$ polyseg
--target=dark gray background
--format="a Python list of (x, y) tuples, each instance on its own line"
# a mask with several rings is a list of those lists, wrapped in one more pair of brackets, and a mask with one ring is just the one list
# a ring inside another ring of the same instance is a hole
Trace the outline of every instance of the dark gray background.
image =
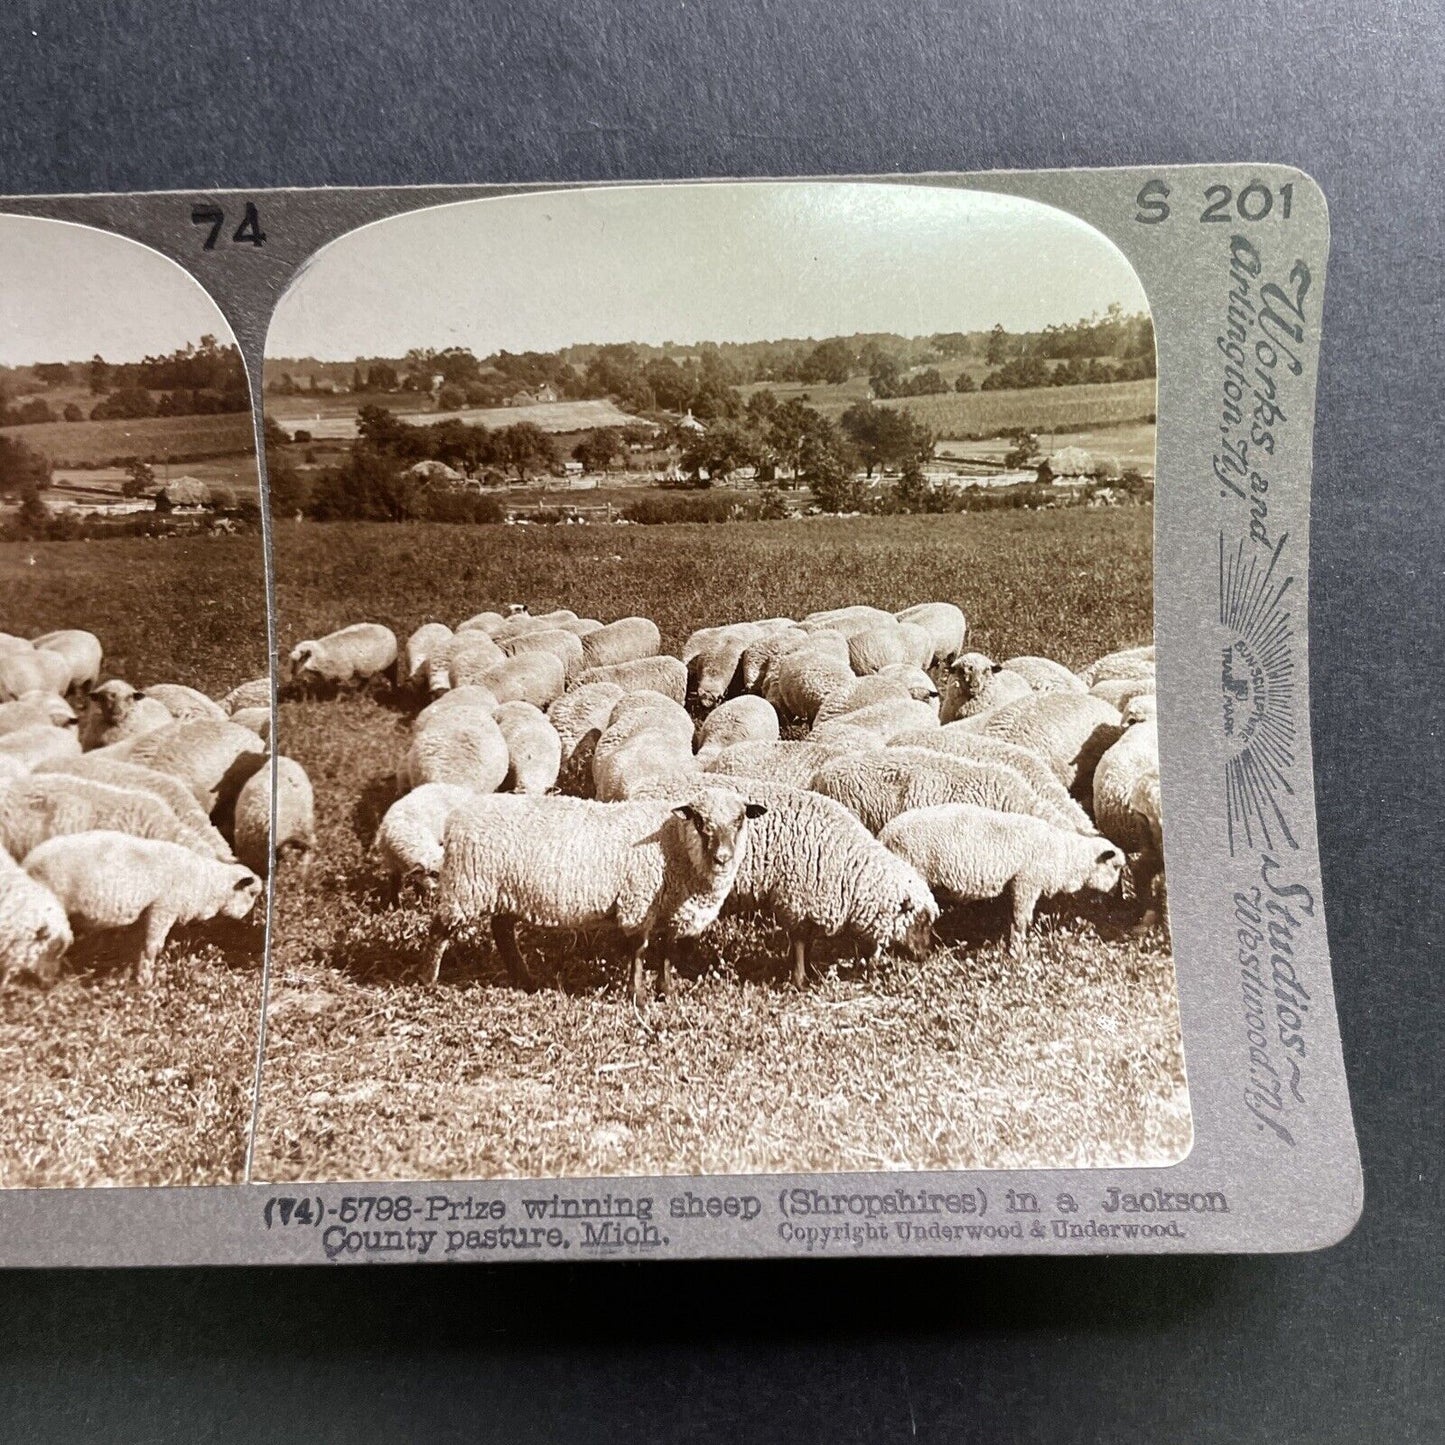
[(1221, 1), (940, 4), (805, 0), (491, 4), (251, 0), (246, 5), (11, 0), (0, 20), (0, 192), (341, 183), (445, 182), (850, 172), (1262, 160), (1301, 165), (1323, 184), (1334, 224), (1316, 436), (1312, 695), (1328, 913), (1339, 1007), (1366, 1175), (1366, 1215), (1351, 1239), (1322, 1255), (1260, 1259), (845, 1263), (24, 1274), (0, 1275), (0, 1436), (137, 1438), (802, 1438), (1135, 1441), (1440, 1440), (1445, 1247), (1441, 1237), (1442, 1069), (1436, 820), (1441, 817), (1441, 329), (1445, 34), (1433, 0), (1271, 6), (1267, 17)]

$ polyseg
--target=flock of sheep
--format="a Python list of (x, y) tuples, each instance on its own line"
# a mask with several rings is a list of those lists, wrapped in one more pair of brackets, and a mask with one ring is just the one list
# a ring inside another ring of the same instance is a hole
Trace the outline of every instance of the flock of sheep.
[[(1157, 921), (1164, 894), (1152, 646), (1102, 656), (1078, 674), (1043, 656), (993, 661), (966, 648), (967, 624), (958, 606), (929, 602), (895, 614), (863, 606), (700, 629), (675, 657), (662, 654), (659, 627), (639, 615), (604, 624), (569, 612), (485, 611), (455, 627), (427, 622), (400, 646), (388, 627), (361, 622), (293, 649), (289, 690), (315, 693), (388, 682), (419, 707), (396, 767), (397, 796), (378, 828), (372, 856), (392, 902), (413, 883), (427, 896), (434, 925), (427, 972), (434, 983), (452, 939), (485, 923), (516, 984), (534, 985), (516, 941), (516, 923), (566, 929), (615, 928), (629, 943), (633, 1002), (647, 996), (645, 961), (654, 956), (664, 995), (673, 990), (671, 942), (703, 933), (727, 905), (766, 911), (788, 931), (794, 982), (804, 984), (813, 940), (846, 933), (874, 952), (925, 953), (943, 902), (1010, 898), (1012, 947), (1022, 949), (1039, 899), (1091, 889), (1111, 893), (1129, 872), (1142, 930)], [(295, 833), (283, 795), (278, 837)]]
[[(131, 964), (140, 983), (147, 983), (173, 928), (223, 918), (241, 920), (253, 911), (271, 855), (268, 749), (271, 691), (267, 677), (246, 683), (219, 701), (182, 684), (160, 683), (139, 690), (122, 679), (101, 680), (104, 657), (100, 640), (88, 631), (65, 630), (30, 639), (0, 633), (0, 983), (23, 971), (53, 982), (71, 945), (88, 936), (97, 938), (102, 955)], [(309, 848), (313, 838), (308, 784), (304, 804), (292, 798), (291, 833), (279, 839), (278, 854)], [(298, 770), (282, 768), (282, 780), (295, 783)]]

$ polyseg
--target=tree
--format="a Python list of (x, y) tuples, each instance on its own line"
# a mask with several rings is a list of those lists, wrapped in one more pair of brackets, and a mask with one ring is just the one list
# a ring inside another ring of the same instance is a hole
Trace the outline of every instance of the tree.
[(72, 379), (69, 367), (64, 363), (38, 363), (32, 369), (37, 379), (43, 384), (50, 387), (69, 383)]
[(122, 495), (127, 498), (137, 498), (149, 496), (155, 491), (155, 476), (153, 468), (141, 458), (131, 458), (126, 465), (126, 478), (122, 485)]
[(588, 472), (601, 472), (606, 470), (623, 448), (621, 436), (615, 428), (603, 427), (587, 433), (573, 448), (572, 456)]
[(77, 422), (84, 419), (84, 414), (81, 408), (75, 402), (71, 402), (66, 404), (63, 410), (63, 417), (66, 422)]
[(466, 404), (466, 394), (462, 386), (453, 382), (445, 382), (440, 388), (437, 395), (437, 409), (444, 412), (462, 410)]
[(21, 504), (18, 511), (17, 520), (24, 532), (30, 534), (44, 533), (52, 520), (51, 510), (41, 497), (39, 486), (32, 482), (26, 484), (21, 491)]
[(820, 342), (804, 359), (800, 369), (799, 379), (808, 383), (825, 382), (835, 384), (841, 384), (847, 381), (853, 370), (856, 359), (844, 339), (836, 337)]
[(98, 353), (92, 357), (87, 370), (89, 388), (92, 394), (97, 395), (103, 394), (109, 388), (111, 367)]
[(556, 445), (552, 437), (533, 422), (520, 422), (494, 433), (496, 443), (495, 460), (515, 471), (519, 481), (525, 482), (530, 474), (548, 471), (558, 466), (560, 461)]
[(877, 466), (903, 466), (911, 460), (924, 461), (933, 455), (933, 435), (905, 410), (881, 407), (867, 401), (861, 401), (849, 407), (840, 418), (841, 426), (859, 452), (869, 478)]
[(351, 392), (358, 393), (365, 389), (365, 381), (363, 375), (359, 366), (354, 366), (353, 369), (351, 383)]
[(853, 512), (863, 510), (868, 499), (868, 490), (856, 471), (856, 458), (837, 429), (829, 427), (810, 432), (803, 445), (800, 460), (800, 472), (819, 507), (829, 512)]
[(46, 455), (22, 440), (0, 435), (0, 495), (12, 496), (21, 495), (32, 489), (37, 492), (50, 484), (51, 464)]
[(992, 366), (1003, 362), (1006, 355), (1007, 336), (1002, 323), (998, 321), (989, 332), (985, 354), (985, 362)]
[[(703, 486), (726, 480), (733, 472), (745, 466), (758, 465), (763, 459), (763, 449), (760, 439), (754, 431), (743, 423), (722, 419), (712, 423), (704, 434), (692, 433), (684, 448), (680, 465), (693, 476), (695, 485)], [(703, 479), (702, 472), (707, 472), (707, 480)]]
[(977, 385), (970, 373), (965, 370), (959, 374), (954, 383), (954, 389), (956, 393), (965, 394), (977, 391)]

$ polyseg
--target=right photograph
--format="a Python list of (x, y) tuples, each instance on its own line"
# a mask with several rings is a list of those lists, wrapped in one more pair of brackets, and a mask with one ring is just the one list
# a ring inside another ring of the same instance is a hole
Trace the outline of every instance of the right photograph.
[(459, 202), (387, 219), (343, 237), (314, 256), (278, 306), (267, 342), (264, 389), (278, 652), (276, 878), (254, 1180), (400, 1180), (1123, 1167), (1178, 1163), (1193, 1138), (1167, 912), (1153, 638), (1156, 351), (1147, 297), (1126, 258), (1072, 214), (1006, 195), (920, 184), (733, 182), (585, 189)]

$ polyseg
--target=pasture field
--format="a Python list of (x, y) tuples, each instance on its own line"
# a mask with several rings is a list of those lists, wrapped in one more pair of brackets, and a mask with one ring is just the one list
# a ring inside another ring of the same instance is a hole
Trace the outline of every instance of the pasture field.
[[(1157, 425), (1150, 422), (1132, 422), (1083, 430), (1045, 431), (1039, 433), (1040, 448), (1046, 452), (1054, 452), (1067, 447), (1081, 448), (1097, 458), (1114, 458), (1124, 467), (1134, 467), (1146, 474), (1153, 474), (1156, 456)], [(1011, 443), (1001, 437), (976, 441), (940, 441), (935, 454), (941, 458), (978, 458), (1002, 463)]]
[(1006, 429), (1021, 428), (1041, 433), (1077, 430), (1148, 420), (1156, 411), (1156, 385), (1153, 379), (1135, 381), (960, 394), (952, 393), (884, 401), (880, 405), (905, 409), (942, 439), (991, 437)]
[[(262, 929), (258, 912), (243, 924), (209, 925), (202, 937), (176, 934), (161, 957), (154, 986), (146, 991), (74, 950), (55, 989), (46, 991), (18, 979), (0, 993), (0, 1187), (114, 1184), (214, 1184), (240, 1181), (244, 1162), (261, 1000)], [(266, 669), (265, 610), (260, 539), (254, 537), (0, 544), (0, 613), (6, 630), (26, 635), (59, 627), (83, 627), (96, 633), (106, 647), (105, 672), (140, 684), (165, 680), (187, 683), (216, 696)]]
[(3, 428), (3, 435), (40, 449), (57, 467), (102, 466), (132, 455), (159, 464), (168, 456), (172, 463), (237, 455), (254, 455), (254, 439), (250, 412), (92, 421), (32, 423)]
[[(284, 872), (278, 883), (267, 1041), (255, 1162), (257, 1179), (425, 1178), (908, 1168), (1095, 1166), (1174, 1162), (1188, 1150), (1190, 1129), (1172, 961), (1163, 935), (1133, 936), (1117, 899), (1044, 907), (1028, 957), (1014, 960), (1002, 947), (1003, 911), (992, 905), (945, 914), (938, 947), (921, 965), (893, 959), (867, 966), (842, 941), (819, 951), (826, 977), (797, 994), (784, 985), (784, 938), (761, 919), (727, 917), (686, 952), (677, 1000), (633, 1011), (606, 939), (524, 932), (523, 946), (546, 985), (532, 996), (507, 987), (486, 937), (453, 948), (438, 988), (417, 982), (429, 917), (414, 901), (386, 908), (366, 852), (389, 801), (410, 715), (387, 694), (286, 701), (278, 725), (279, 747), (305, 765), (316, 787), (318, 852), (306, 877)], [(406, 634), (426, 619), (449, 621), (513, 600), (608, 618), (634, 611), (653, 616), (672, 650), (698, 625), (864, 601), (894, 609), (925, 598), (957, 599), (971, 619), (974, 644), (997, 655), (1041, 651), (1074, 666), (1152, 632), (1152, 510), (1143, 508), (600, 529), (281, 523), (275, 533), (280, 646), (365, 618)]]
[[(394, 406), (388, 408), (402, 421), (421, 427), (451, 421), (497, 429), (528, 421), (547, 433), (564, 434), (608, 426), (620, 427), (639, 422), (639, 418), (620, 409), (609, 399), (590, 399), (497, 408), (472, 408), (450, 411), (421, 411)], [(348, 440), (357, 437), (357, 411), (368, 399), (352, 395), (349, 408), (310, 409), (293, 416), (268, 400), (267, 412), (291, 431), (308, 430), (315, 440)], [(297, 402), (310, 398), (275, 398)]]

